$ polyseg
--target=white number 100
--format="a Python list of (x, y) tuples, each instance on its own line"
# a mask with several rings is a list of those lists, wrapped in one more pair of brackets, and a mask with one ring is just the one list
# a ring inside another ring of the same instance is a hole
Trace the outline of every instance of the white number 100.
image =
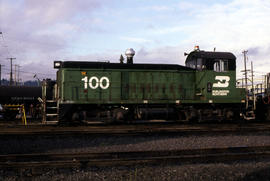
[[(92, 89), (97, 89), (99, 87), (103, 89), (107, 89), (110, 85), (110, 83), (109, 78), (104, 76), (105, 77), (102, 77), (99, 79), (95, 76), (90, 77), (90, 78), (88, 82), (88, 77), (86, 76), (80, 80), (84, 81), (84, 89), (87, 89), (88, 87), (88, 83), (89, 85), (89, 87)], [(105, 81), (105, 84), (102, 83)]]

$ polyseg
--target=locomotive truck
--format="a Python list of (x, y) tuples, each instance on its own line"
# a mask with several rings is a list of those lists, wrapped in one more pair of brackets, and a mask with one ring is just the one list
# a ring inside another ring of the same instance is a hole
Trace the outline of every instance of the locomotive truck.
[(236, 58), (232, 53), (226, 52), (201, 51), (198, 47), (186, 56), (185, 66), (174, 64), (141, 64), (133, 63), (134, 50), (129, 48), (126, 52), (127, 58), (127, 63), (94, 62), (76, 61), (54, 61), (54, 68), (58, 69), (56, 83), (54, 87), (54, 96), (52, 100), (47, 100), (47, 102), (54, 102), (57, 108), (55, 114), (47, 114), (47, 116), (56, 116), (59, 121), (87, 121), (100, 120), (106, 122), (119, 122), (133, 120), (161, 119), (185, 121), (218, 120), (238, 120), (245, 104), (245, 89), (241, 88), (236, 88)]

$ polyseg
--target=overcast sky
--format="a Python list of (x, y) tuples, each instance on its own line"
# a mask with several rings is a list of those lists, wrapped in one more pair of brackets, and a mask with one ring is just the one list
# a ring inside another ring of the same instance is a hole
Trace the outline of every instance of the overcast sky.
[(118, 62), (120, 55), (124, 53), (127, 48), (133, 48), (136, 52), (134, 63), (169, 63), (184, 64), (184, 52), (191, 52), (195, 45), (199, 45), (200, 49), (210, 51), (216, 47), (216, 51), (228, 51), (234, 53), (237, 57), (237, 72), (243, 69), (243, 50), (248, 50), (249, 65), (252, 60), (258, 77), (270, 70), (270, 0), (172, 0), (168, 1), (162, 0), (47, 0), (0, 0), (0, 39), (0, 64), (4, 65), (1, 76), (8, 79), (10, 70), (10, 61), (5, 58), (15, 57), (14, 64), (20, 65), (20, 77), (24, 80), (32, 79), (35, 73), (40, 79), (47, 78), (55, 78), (55, 72), (53, 65), (53, 60), (96, 61), (108, 60), (112, 62)]

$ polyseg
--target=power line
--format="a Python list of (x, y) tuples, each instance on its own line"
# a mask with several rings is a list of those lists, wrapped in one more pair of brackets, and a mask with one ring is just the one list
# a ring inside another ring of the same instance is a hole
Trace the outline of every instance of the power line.
[[(35, 75), (33, 74), (42, 75), (56, 75), (54, 74), (47, 73), (43, 73), (37, 72), (39, 73), (35, 72), (32, 72), (19, 70), (20, 73), (32, 74)], [(4, 68), (1, 69), (4, 70), (8, 71), (10, 69)], [(22, 67), (21, 65), (20, 67)]]
[(7, 53), (9, 57), (12, 57), (8, 47), (5, 41), (5, 39), (3, 35), (3, 32), (0, 32), (1, 38), (2, 38), (3, 46), (4, 47), (6, 48)]
[(20, 69), (20, 73), (26, 73), (31, 74), (44, 75), (54, 75), (56, 74), (43, 73), (31, 72), (25, 71), (21, 71)]

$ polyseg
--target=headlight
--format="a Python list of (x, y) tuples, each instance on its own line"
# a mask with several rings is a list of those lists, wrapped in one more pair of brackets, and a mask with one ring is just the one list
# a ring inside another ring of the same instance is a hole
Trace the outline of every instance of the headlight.
[(60, 68), (61, 67), (61, 63), (63, 62), (60, 61), (54, 61), (54, 68)]

